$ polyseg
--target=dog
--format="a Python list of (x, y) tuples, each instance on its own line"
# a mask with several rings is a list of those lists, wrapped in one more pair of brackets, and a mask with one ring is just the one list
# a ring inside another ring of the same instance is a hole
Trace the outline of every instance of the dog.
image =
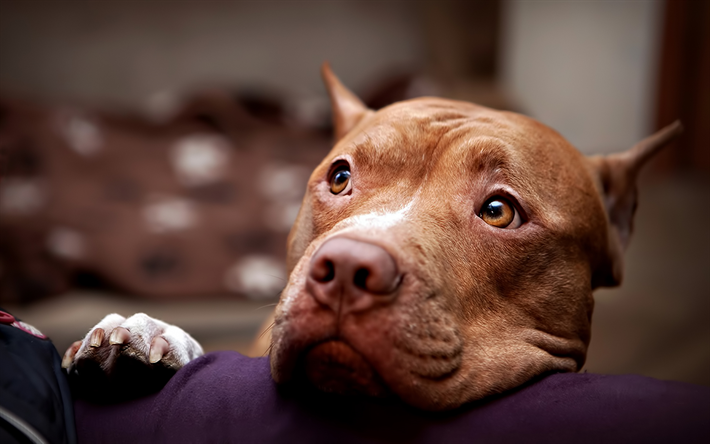
[[(427, 410), (446, 410), (512, 389), (550, 372), (576, 372), (582, 368), (589, 343), (594, 288), (620, 285), (623, 275), (623, 254), (630, 240), (637, 199), (636, 179), (643, 164), (683, 130), (677, 121), (623, 153), (586, 158), (554, 130), (528, 117), (449, 99), (421, 98), (396, 103), (377, 111), (370, 110), (324, 65), (321, 71), (331, 100), (336, 145), (310, 176), (302, 206), (288, 239), (287, 267), (291, 274), (274, 313), (269, 351), (272, 376), (277, 383), (307, 382), (324, 391), (373, 396), (397, 396), (410, 405)], [(150, 375), (167, 368), (166, 377), (202, 353), (200, 345), (183, 330), (139, 313), (127, 319), (112, 313), (66, 351), (62, 365), (78, 378), (88, 378), (87, 367), (118, 385), (131, 374), (117, 371), (121, 361), (135, 361)]]

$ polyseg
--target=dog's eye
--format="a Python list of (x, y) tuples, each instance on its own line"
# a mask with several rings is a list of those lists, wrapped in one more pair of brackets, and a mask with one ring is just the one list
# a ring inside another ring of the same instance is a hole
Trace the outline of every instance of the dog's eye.
[(350, 181), (351, 173), (348, 165), (342, 165), (335, 169), (331, 175), (330, 182), (330, 189), (331, 193), (335, 194), (339, 194), (344, 191), (347, 187)]
[(514, 205), (504, 198), (499, 196), (495, 196), (487, 201), (482, 207), (479, 216), (487, 223), (492, 226), (499, 228), (516, 228), (520, 226), (522, 221)]

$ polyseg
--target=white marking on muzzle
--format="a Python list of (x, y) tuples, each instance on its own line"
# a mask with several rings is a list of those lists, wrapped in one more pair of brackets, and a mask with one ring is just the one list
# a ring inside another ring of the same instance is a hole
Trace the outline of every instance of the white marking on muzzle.
[(389, 212), (385, 210), (375, 211), (365, 214), (356, 215), (345, 219), (336, 224), (331, 232), (333, 235), (356, 230), (369, 230), (373, 229), (384, 230), (391, 228), (397, 225), (407, 218), (419, 193), (418, 191), (413, 198), (403, 207), (398, 210)]

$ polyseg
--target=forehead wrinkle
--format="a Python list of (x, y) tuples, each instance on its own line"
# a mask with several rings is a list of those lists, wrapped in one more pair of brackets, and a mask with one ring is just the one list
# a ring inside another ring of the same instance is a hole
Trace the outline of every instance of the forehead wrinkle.
[[(376, 113), (387, 118), (387, 122), (378, 124), (361, 133), (353, 142), (354, 149), (353, 156), (354, 160), (364, 166), (386, 166), (400, 168), (405, 164), (409, 166), (420, 165), (428, 160), (433, 161), (442, 154), (439, 147), (441, 139), (448, 134), (466, 126), (473, 120), (488, 121), (485, 116), (473, 116), (470, 110), (459, 110), (460, 105), (437, 99), (422, 98), (393, 104)], [(428, 142), (427, 147), (420, 144)]]
[(389, 179), (413, 179), (418, 182), (427, 175), (443, 151), (439, 149), (440, 141), (446, 130), (424, 125), (420, 121), (415, 121), (413, 126), (411, 121), (401, 125), (390, 124), (385, 127), (379, 127), (372, 136), (369, 132), (361, 135), (354, 145), (352, 156), (359, 170), (366, 174), (375, 171), (384, 171)]

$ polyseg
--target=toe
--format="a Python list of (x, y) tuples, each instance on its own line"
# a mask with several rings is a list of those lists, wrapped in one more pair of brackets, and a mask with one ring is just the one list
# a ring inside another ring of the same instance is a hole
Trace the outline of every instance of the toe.
[(152, 340), (149, 357), (150, 364), (154, 364), (160, 361), (163, 357), (169, 350), (169, 344), (163, 337), (157, 337)]
[(105, 333), (103, 329), (101, 328), (96, 328), (92, 333), (90, 337), (89, 344), (92, 347), (99, 347), (103, 341)]
[(112, 345), (121, 345), (129, 342), (130, 338), (130, 332), (126, 328), (120, 327), (116, 327), (112, 332), (109, 339), (109, 343)]
[(61, 363), (62, 367), (66, 369), (70, 367), (76, 354), (81, 346), (83, 341), (75, 341), (66, 351), (64, 355)]

